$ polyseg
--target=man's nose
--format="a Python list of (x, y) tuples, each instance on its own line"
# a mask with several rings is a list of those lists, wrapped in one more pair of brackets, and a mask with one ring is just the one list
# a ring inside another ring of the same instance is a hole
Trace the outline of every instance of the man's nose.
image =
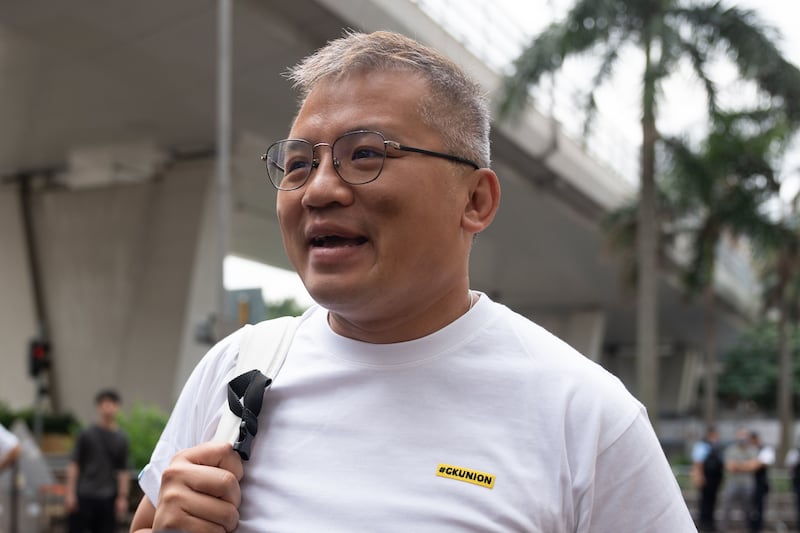
[[(334, 156), (333, 147), (327, 143), (319, 143), (313, 147), (313, 157), (312, 168), (318, 171), (319, 167), (323, 167), (328, 164), (322, 160), (325, 154), (329, 154), (330, 162), (331, 165), (338, 175), (338, 170), (341, 162)], [(326, 148), (329, 150), (324, 150)]]
[(309, 207), (317, 207), (332, 203), (346, 204), (352, 196), (349, 185), (337, 173), (338, 163), (331, 150), (323, 149), (330, 146), (315, 146), (315, 162), (304, 188), (303, 205)]

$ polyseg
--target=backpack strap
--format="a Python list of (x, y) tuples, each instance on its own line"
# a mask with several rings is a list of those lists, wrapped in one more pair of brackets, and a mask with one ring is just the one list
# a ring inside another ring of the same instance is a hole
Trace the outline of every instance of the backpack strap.
[(243, 460), (249, 460), (251, 444), (257, 432), (258, 416), (260, 412), (264, 394), (270, 387), (282, 367), (301, 317), (282, 317), (275, 319), (261, 322), (245, 330), (242, 335), (234, 379), (228, 383), (228, 399), (229, 409), (224, 410), (212, 440), (231, 442)]

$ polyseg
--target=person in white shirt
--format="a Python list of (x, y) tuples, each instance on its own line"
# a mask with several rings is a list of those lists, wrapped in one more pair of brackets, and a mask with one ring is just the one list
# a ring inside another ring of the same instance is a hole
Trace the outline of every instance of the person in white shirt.
[(21, 452), (21, 445), (19, 439), (2, 425), (0, 425), (0, 471), (1, 471), (12, 465), (18, 459)]
[(277, 209), (285, 250), (316, 304), (304, 314), (281, 373), (265, 400), (249, 461), (244, 464), (228, 443), (209, 442), (226, 406), (226, 387), (235, 370), (242, 330), (223, 340), (208, 353), (189, 378), (140, 482), (144, 493), (130, 530), (239, 531), (413, 532), (483, 531), (676, 533), (694, 530), (692, 520), (644, 409), (612, 375), (524, 317), (469, 288), (469, 254), (476, 236), (490, 225), (500, 204), (499, 178), (489, 167), (489, 116), (485, 90), (439, 53), (397, 33), (378, 32), (370, 34), (352, 33), (331, 42), (294, 68), (290, 76), (301, 90), (302, 102), (287, 139), (272, 144), (263, 156), (269, 180), (278, 190)]

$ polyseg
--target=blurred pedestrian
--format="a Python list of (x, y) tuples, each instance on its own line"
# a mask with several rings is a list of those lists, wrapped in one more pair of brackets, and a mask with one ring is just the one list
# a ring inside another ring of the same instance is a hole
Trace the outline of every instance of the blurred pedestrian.
[(733, 510), (736, 506), (743, 511), (745, 519), (749, 517), (753, 507), (754, 481), (754, 472), (756, 468), (756, 461), (758, 454), (758, 449), (751, 443), (749, 431), (741, 427), (736, 433), (736, 441), (727, 447), (724, 454), (724, 460), (726, 480), (723, 492), (723, 502), (722, 531), (728, 532)]
[(753, 430), (750, 434), (750, 442), (758, 451), (753, 467), (754, 471), (753, 504), (748, 522), (750, 533), (757, 533), (761, 531), (763, 527), (766, 499), (767, 494), (769, 491), (768, 468), (775, 463), (775, 453), (772, 447), (763, 443), (758, 433)]
[(111, 388), (99, 391), (95, 398), (97, 421), (79, 434), (67, 471), (67, 491), (65, 501), (69, 514), (69, 533), (112, 533), (116, 531), (118, 518), (124, 517), (128, 510), (129, 475), (128, 470), (128, 439), (118, 428), (116, 419), (121, 403), (120, 395)]
[(704, 438), (695, 444), (692, 451), (692, 464), (691, 477), (694, 485), (699, 491), (699, 512), (698, 527), (700, 531), (716, 531), (714, 516), (718, 494), (724, 475), (724, 469), (723, 450), (719, 443), (719, 434), (715, 426), (708, 426)]

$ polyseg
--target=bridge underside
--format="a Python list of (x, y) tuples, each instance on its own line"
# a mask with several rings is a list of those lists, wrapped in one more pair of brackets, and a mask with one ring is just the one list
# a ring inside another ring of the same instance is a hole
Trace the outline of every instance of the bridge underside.
[[(22, 220), (19, 179), (31, 178), (34, 239), (42, 267), (42, 289), (54, 347), (56, 391), (61, 404), (88, 417), (92, 391), (102, 386), (117, 386), (127, 398), (169, 407), (180, 384), (206, 347), (195, 340), (195, 329), (213, 310), (219, 267), (215, 250), (214, 167), (217, 2), (207, 0), (48, 3), (40, 0), (0, 5), (0, 99), (8, 104), (0, 108), (0, 232), (4, 248), (0, 258), (0, 346), (6, 364), (0, 378), (1, 401), (22, 405), (33, 397), (33, 383), (25, 378), (25, 345), (37, 333), (32, 286)], [(477, 239), (471, 263), (472, 285), (552, 330), (616, 373), (633, 389), (635, 317), (633, 290), (624, 282), (620, 257), (608, 249), (598, 222), (611, 206), (633, 193), (608, 171), (551, 128), (549, 121), (533, 111), (519, 123), (497, 125), (493, 138), (494, 164), (503, 186), (502, 208), (493, 226)], [(358, 14), (329, 7), (325, 1), (262, 2), (243, 0), (234, 3), (233, 125), (234, 139), (231, 253), (287, 268), (275, 218), (274, 193), (265, 180), (259, 156), (269, 141), (285, 136), (295, 108), (295, 97), (281, 72), (346, 27), (400, 30), (443, 49), (494, 91), (498, 79), (409, 3), (387, 9), (388, 1), (358, 2)], [(660, 287), (662, 355), (662, 404), (665, 411), (685, 411), (693, 406), (703, 328), (702, 307), (688, 301), (665, 275)], [(730, 344), (744, 318), (724, 305), (715, 322), (719, 347)]]

